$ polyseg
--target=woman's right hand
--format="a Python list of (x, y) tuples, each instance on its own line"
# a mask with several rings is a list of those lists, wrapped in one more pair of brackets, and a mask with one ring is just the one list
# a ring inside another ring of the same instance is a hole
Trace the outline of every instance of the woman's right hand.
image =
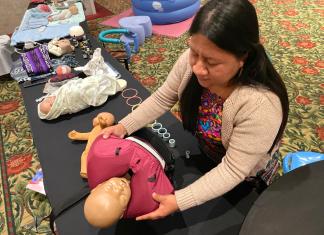
[(101, 132), (102, 135), (103, 133), (103, 138), (106, 139), (110, 137), (110, 135), (113, 135), (122, 138), (124, 138), (127, 133), (127, 131), (125, 127), (121, 124), (117, 124), (112, 126), (104, 128)]

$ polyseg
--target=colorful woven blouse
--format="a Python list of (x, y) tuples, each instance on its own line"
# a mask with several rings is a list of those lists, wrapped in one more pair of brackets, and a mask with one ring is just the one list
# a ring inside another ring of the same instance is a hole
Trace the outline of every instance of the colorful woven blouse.
[(201, 97), (201, 104), (199, 107), (198, 119), (196, 135), (202, 142), (208, 146), (210, 150), (214, 150), (222, 144), (221, 139), (222, 117), (222, 113), (224, 100), (219, 96), (210, 92), (209, 90), (205, 89)]

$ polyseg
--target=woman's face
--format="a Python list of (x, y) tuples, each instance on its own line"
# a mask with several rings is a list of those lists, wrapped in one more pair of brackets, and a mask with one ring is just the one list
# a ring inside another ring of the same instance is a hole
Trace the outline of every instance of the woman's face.
[(208, 89), (213, 92), (216, 92), (223, 88), (227, 88), (230, 80), (238, 73), (239, 69), (243, 66), (244, 62), (243, 58), (238, 58), (234, 55), (222, 49), (217, 46), (211, 41), (206, 37), (201, 34), (193, 34), (189, 43), (190, 49), (190, 53), (189, 62), (192, 68), (193, 73), (195, 74), (198, 80), (199, 84), (203, 87)]

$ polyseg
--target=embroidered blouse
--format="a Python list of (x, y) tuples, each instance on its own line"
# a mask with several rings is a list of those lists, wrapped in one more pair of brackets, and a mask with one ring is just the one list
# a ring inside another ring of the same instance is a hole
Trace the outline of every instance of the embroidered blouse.
[(197, 128), (196, 135), (201, 144), (207, 148), (208, 148), (208, 153), (212, 153), (219, 152), (222, 147), (221, 137), (222, 119), (222, 113), (224, 100), (219, 96), (210, 92), (208, 89), (205, 89), (202, 94), (201, 99), (201, 103), (199, 107), (198, 113)]

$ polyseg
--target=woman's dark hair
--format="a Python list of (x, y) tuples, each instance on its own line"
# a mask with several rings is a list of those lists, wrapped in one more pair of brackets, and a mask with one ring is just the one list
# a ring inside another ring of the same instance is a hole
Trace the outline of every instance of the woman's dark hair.
[[(234, 85), (261, 85), (267, 88), (276, 94), (280, 99), (282, 107), (283, 116), (281, 125), (276, 137), (269, 151), (270, 153), (282, 136), (288, 119), (289, 105), (287, 90), (280, 76), (275, 69), (266, 53), (264, 48), (260, 43), (258, 21), (255, 9), (251, 3), (247, 0), (211, 0), (199, 10), (194, 19), (189, 31), (190, 35), (199, 34), (203, 35), (222, 49), (231, 53), (239, 58), (247, 55), (243, 68), (242, 73), (233, 77), (230, 82)], [(196, 129), (198, 114), (198, 110), (201, 100), (201, 96), (203, 89), (199, 84), (195, 75), (193, 74), (180, 99), (180, 109), (184, 128), (194, 133)]]

